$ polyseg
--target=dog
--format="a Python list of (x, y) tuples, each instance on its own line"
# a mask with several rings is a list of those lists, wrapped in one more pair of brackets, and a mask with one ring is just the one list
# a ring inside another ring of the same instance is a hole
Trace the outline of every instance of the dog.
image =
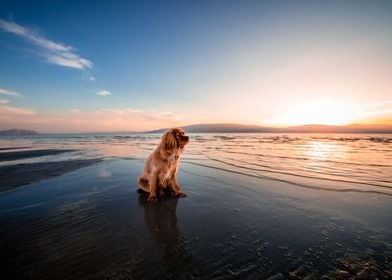
[(149, 193), (147, 201), (154, 203), (158, 201), (157, 194), (162, 195), (166, 189), (171, 190), (174, 195), (178, 197), (185, 197), (186, 195), (181, 189), (177, 182), (176, 176), (178, 171), (179, 160), (184, 148), (189, 142), (189, 137), (187, 136), (182, 128), (172, 128), (167, 130), (161, 138), (161, 142), (152, 154), (147, 159), (143, 170), (138, 180), (139, 190)]

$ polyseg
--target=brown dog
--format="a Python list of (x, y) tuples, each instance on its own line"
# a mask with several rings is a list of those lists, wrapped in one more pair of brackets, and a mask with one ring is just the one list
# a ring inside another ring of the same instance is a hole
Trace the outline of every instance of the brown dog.
[(177, 183), (176, 176), (178, 170), (179, 158), (183, 150), (185, 145), (189, 143), (189, 138), (181, 128), (173, 128), (166, 131), (162, 137), (160, 143), (154, 152), (147, 158), (144, 169), (138, 181), (140, 189), (148, 193), (149, 193), (148, 201), (153, 202), (157, 202), (157, 190), (159, 195), (165, 189), (170, 187), (175, 196), (185, 197), (186, 195)]

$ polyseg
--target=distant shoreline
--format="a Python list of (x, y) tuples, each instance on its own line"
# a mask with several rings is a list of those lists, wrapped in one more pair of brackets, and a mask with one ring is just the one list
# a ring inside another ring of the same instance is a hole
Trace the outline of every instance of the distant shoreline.
[[(319, 134), (336, 133), (346, 134), (350, 133), (361, 134), (392, 134), (392, 125), (368, 125), (356, 124), (343, 126), (327, 125), (309, 125), (286, 127), (276, 128), (278, 127), (269, 127), (254, 125), (231, 124), (221, 123), (215, 124), (199, 124), (180, 126), (188, 133), (315, 133)], [(104, 132), (100, 131), (90, 132), (76, 132), (40, 133), (32, 130), (14, 129), (0, 131), (0, 136), (14, 136), (45, 135), (63, 135), (98, 134), (152, 134), (165, 132), (168, 128), (161, 128), (161, 129), (142, 131), (116, 131)]]

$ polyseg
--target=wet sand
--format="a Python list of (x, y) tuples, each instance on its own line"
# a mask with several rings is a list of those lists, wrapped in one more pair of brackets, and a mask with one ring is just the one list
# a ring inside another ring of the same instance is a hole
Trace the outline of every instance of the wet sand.
[(45, 156), (54, 156), (66, 153), (78, 151), (71, 149), (31, 149), (31, 147), (4, 147), (0, 149), (0, 162), (10, 162), (11, 164), (0, 166), (0, 192), (7, 191), (19, 187), (42, 181), (54, 177), (59, 176), (86, 166), (100, 162), (102, 158), (86, 159), (78, 159), (58, 161), (43, 162), (15, 163), (14, 161), (33, 158), (39, 158)]
[(324, 191), (227, 171), (219, 168), (209, 168), (207, 159), (203, 167), (190, 160), (182, 160), (178, 179), (188, 197), (179, 199), (166, 197), (156, 204), (147, 203), (145, 194), (137, 192), (136, 180), (143, 165), (143, 159), (121, 159), (103, 161), (50, 179), (0, 194), (0, 224), (1, 274), (3, 279), (56, 279), (60, 276), (64, 279), (263, 279), (386, 279), (392, 278), (392, 196), (374, 193)]
[(86, 166), (97, 163), (101, 161), (101, 159), (80, 159), (78, 160), (72, 160), (52, 162), (47, 162), (31, 163), (10, 165), (4, 166), (0, 166), (0, 192), (10, 190), (18, 187), (23, 186), (61, 175)]

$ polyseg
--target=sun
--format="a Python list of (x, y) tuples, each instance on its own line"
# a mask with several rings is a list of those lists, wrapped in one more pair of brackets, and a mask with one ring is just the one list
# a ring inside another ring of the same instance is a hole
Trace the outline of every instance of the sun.
[(276, 125), (306, 125), (310, 124), (333, 125), (346, 125), (355, 121), (355, 108), (348, 103), (332, 100), (313, 100), (308, 102), (294, 106), (289, 111), (274, 119), (270, 120), (270, 123)]

